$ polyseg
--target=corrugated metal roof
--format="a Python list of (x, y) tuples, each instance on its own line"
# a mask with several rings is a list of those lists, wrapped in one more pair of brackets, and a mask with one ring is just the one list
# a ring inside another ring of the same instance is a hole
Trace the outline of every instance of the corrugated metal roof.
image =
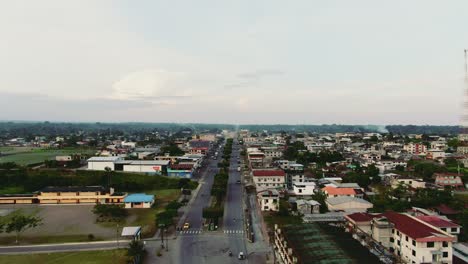
[(154, 195), (149, 195), (142, 193), (138, 193), (134, 194), (131, 194), (127, 196), (124, 198), (124, 202), (152, 202), (154, 199)]

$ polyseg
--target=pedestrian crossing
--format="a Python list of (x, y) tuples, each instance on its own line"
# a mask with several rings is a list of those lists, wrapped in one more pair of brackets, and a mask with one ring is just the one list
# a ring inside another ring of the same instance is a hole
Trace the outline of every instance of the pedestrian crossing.
[(224, 230), (224, 233), (227, 234), (242, 234), (245, 232), (242, 230)]
[[(206, 234), (211, 233), (213, 232), (208, 231), (204, 231), (201, 229), (191, 229), (187, 230), (177, 231), (177, 234), (180, 235), (199, 235), (203, 233), (207, 233)], [(223, 230), (223, 233), (228, 235), (243, 234), (244, 232), (244, 230)]]
[(179, 235), (190, 234), (194, 235), (199, 234), (203, 233), (202, 232), (202, 230), (196, 229), (190, 229), (192, 230), (188, 230), (178, 231), (178, 233)]

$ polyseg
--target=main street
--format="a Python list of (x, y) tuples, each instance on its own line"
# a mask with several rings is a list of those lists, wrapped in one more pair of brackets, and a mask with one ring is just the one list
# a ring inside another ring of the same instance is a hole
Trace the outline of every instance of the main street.
[[(202, 210), (209, 205), (210, 194), (214, 176), (218, 171), (217, 165), (222, 155), (222, 149), (218, 150), (219, 154), (216, 160), (209, 158), (209, 161), (205, 169), (201, 171), (200, 186), (198, 191), (192, 201), (187, 207), (184, 217), (179, 221), (178, 226), (182, 226), (186, 222), (190, 223), (191, 227), (188, 231), (178, 232), (176, 240), (172, 249), (171, 258), (171, 263), (213, 263), (228, 262), (233, 263), (248, 262), (248, 260), (237, 260), (238, 252), (242, 252), (247, 256), (246, 242), (244, 231), (244, 224), (242, 192), (242, 184), (237, 182), (241, 180), (240, 174), (237, 170), (239, 157), (239, 146), (236, 139), (234, 140), (229, 169), (229, 175), (223, 221), (218, 231), (209, 231), (203, 230), (203, 225)], [(228, 254), (229, 250), (234, 254), (231, 258)]]

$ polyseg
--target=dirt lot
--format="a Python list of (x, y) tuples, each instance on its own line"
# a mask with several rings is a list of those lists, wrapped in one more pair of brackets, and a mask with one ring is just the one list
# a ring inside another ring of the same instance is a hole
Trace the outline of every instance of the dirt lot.
[[(22, 237), (29, 237), (46, 236), (50, 237), (57, 236), (65, 236), (84, 235), (93, 234), (96, 238), (105, 239), (114, 239), (116, 235), (116, 229), (104, 227), (95, 223), (95, 216), (92, 212), (93, 205), (0, 205), (0, 212), (5, 212), (9, 209), (18, 209), (22, 210), (26, 213), (37, 213), (37, 215), (43, 218), (43, 225), (33, 229), (25, 231)], [(0, 237), (12, 236), (14, 234), (9, 234), (1, 233)]]

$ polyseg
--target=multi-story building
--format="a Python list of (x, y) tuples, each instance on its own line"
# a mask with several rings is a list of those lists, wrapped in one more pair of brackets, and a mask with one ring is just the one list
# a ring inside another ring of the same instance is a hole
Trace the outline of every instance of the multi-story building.
[(410, 143), (405, 145), (404, 145), (403, 149), (409, 153), (415, 155), (419, 155), (426, 154), (427, 150), (426, 146), (424, 144), (414, 143)]
[(279, 169), (260, 169), (256, 170), (253, 170), (252, 173), (254, 183), (257, 188), (257, 190), (261, 190), (275, 188), (277, 189), (286, 187), (285, 186), (285, 177), (286, 175), (284, 171)]
[[(404, 263), (413, 263), (417, 264), (430, 263), (452, 263), (452, 244), (455, 240), (454, 236), (437, 228), (430, 224), (415, 217), (405, 214), (393, 212), (386, 212), (382, 214), (367, 214), (363, 213), (347, 215), (345, 218), (347, 222), (347, 227), (349, 231), (357, 233), (363, 231), (369, 235), (375, 243), (383, 247), (391, 252)], [(356, 236), (357, 239), (362, 239), (362, 236)]]
[(275, 189), (266, 189), (268, 190), (264, 190), (257, 193), (257, 198), (260, 205), (261, 210), (264, 211), (279, 211), (279, 192)]
[(322, 190), (327, 196), (328, 197), (338, 197), (342, 196), (355, 197), (361, 198), (363, 197), (363, 193), (361, 189), (351, 188), (346, 187), (342, 188), (340, 188), (329, 186), (325, 186), (327, 187), (322, 188)]

